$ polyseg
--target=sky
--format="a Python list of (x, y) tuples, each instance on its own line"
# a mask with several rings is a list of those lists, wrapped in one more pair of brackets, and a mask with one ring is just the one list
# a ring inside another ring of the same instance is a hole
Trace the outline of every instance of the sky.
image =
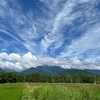
[(0, 67), (4, 69), (10, 69), (16, 71), (20, 71), (33, 67), (41, 66), (42, 65), (59, 66), (70, 69), (70, 68), (79, 69), (100, 69), (100, 0), (0, 0)]

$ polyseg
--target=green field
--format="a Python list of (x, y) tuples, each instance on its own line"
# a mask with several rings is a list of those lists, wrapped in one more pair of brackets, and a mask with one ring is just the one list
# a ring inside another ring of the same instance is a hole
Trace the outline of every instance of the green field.
[(73, 84), (69, 83), (71, 84), (63, 83), (17, 83), (13, 84), (9, 83), (11, 84), (1, 84), (0, 87), (0, 100), (100, 100), (100, 87), (99, 83), (98, 85), (90, 84)]
[(1, 84), (0, 87), (0, 100), (20, 100), (21, 97), (23, 92), (23, 88), (25, 88), (24, 84), (20, 84), (16, 83), (18, 84), (14, 84), (8, 83), (10, 84)]

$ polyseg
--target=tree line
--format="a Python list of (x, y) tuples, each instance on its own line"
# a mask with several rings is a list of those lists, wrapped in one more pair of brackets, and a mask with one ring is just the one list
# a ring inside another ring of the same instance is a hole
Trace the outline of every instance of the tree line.
[(51, 83), (93, 83), (97, 84), (95, 83), (99, 84), (100, 82), (100, 75), (90, 75), (86, 74), (74, 75), (58, 75), (52, 76), (54, 75), (48, 75), (41, 73), (32, 73), (28, 75), (22, 75), (17, 73), (13, 73), (9, 72), (10, 73), (5, 72), (1, 72), (0, 75), (0, 83), (9, 83), (24, 82), (42, 82), (46, 83), (44, 82)]

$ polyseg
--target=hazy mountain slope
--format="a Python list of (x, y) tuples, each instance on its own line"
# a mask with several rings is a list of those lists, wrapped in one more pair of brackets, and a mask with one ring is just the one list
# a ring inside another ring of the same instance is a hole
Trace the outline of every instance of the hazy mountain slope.
[(63, 75), (69, 75), (67, 74), (73, 75), (86, 74), (93, 74), (89, 72), (88, 72), (85, 70), (72, 69), (66, 69), (58, 74)]
[(38, 72), (47, 74), (52, 75), (56, 75), (63, 71), (64, 71), (64, 69), (58, 66), (39, 66), (35, 68), (31, 68), (26, 70), (21, 73), (24, 74), (29, 74), (34, 72)]
[(42, 73), (50, 75), (67, 75), (68, 74), (72, 75), (83, 74), (91, 74), (91, 73), (85, 70), (71, 69), (65, 69), (58, 66), (39, 66), (35, 68), (30, 68), (22, 72), (23, 75), (24, 73), (24, 75), (36, 72)]
[(100, 75), (100, 70), (91, 70), (87, 69), (86, 71), (93, 74)]
[(0, 69), (0, 72), (4, 72), (6, 71), (1, 68)]

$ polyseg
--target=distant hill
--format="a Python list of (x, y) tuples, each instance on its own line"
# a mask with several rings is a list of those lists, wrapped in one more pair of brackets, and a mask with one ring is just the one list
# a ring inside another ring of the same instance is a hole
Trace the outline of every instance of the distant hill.
[(35, 72), (44, 73), (45, 74), (52, 75), (56, 75), (65, 70), (65, 69), (62, 68), (58, 66), (39, 66), (35, 68), (30, 68), (22, 72), (21, 73), (25, 75), (25, 74), (29, 74)]
[(19, 73), (20, 72), (16, 72), (12, 70), (8, 69), (4, 69), (0, 68), (0, 72), (12, 72), (21, 74), (26, 75), (32, 73), (37, 73), (35, 72), (39, 73), (42, 73), (50, 75), (69, 75), (67, 74), (74, 75), (85, 74), (89, 74), (100, 75), (100, 70), (93, 70), (87, 69), (83, 70), (79, 69), (66, 69), (62, 68), (59, 66), (49, 66), (45, 65), (43, 66), (39, 66), (35, 68), (32, 67)]
[(4, 72), (6, 71), (1, 68), (0, 69), (0, 72)]
[(91, 70), (87, 69), (86, 71), (93, 74), (100, 75), (100, 70)]
[(86, 74), (93, 74), (85, 70), (73, 69), (66, 69), (58, 74), (63, 75), (69, 75), (67, 74), (73, 75)]
[(0, 68), (0, 72), (12, 72), (17, 73), (13, 70), (9, 69), (4, 69)]
[(67, 74), (73, 75), (86, 74), (91, 74), (91, 73), (85, 70), (71, 69), (65, 69), (58, 66), (39, 66), (35, 68), (30, 68), (20, 73), (25, 75), (36, 72), (47, 74), (50, 75), (69, 75)]

